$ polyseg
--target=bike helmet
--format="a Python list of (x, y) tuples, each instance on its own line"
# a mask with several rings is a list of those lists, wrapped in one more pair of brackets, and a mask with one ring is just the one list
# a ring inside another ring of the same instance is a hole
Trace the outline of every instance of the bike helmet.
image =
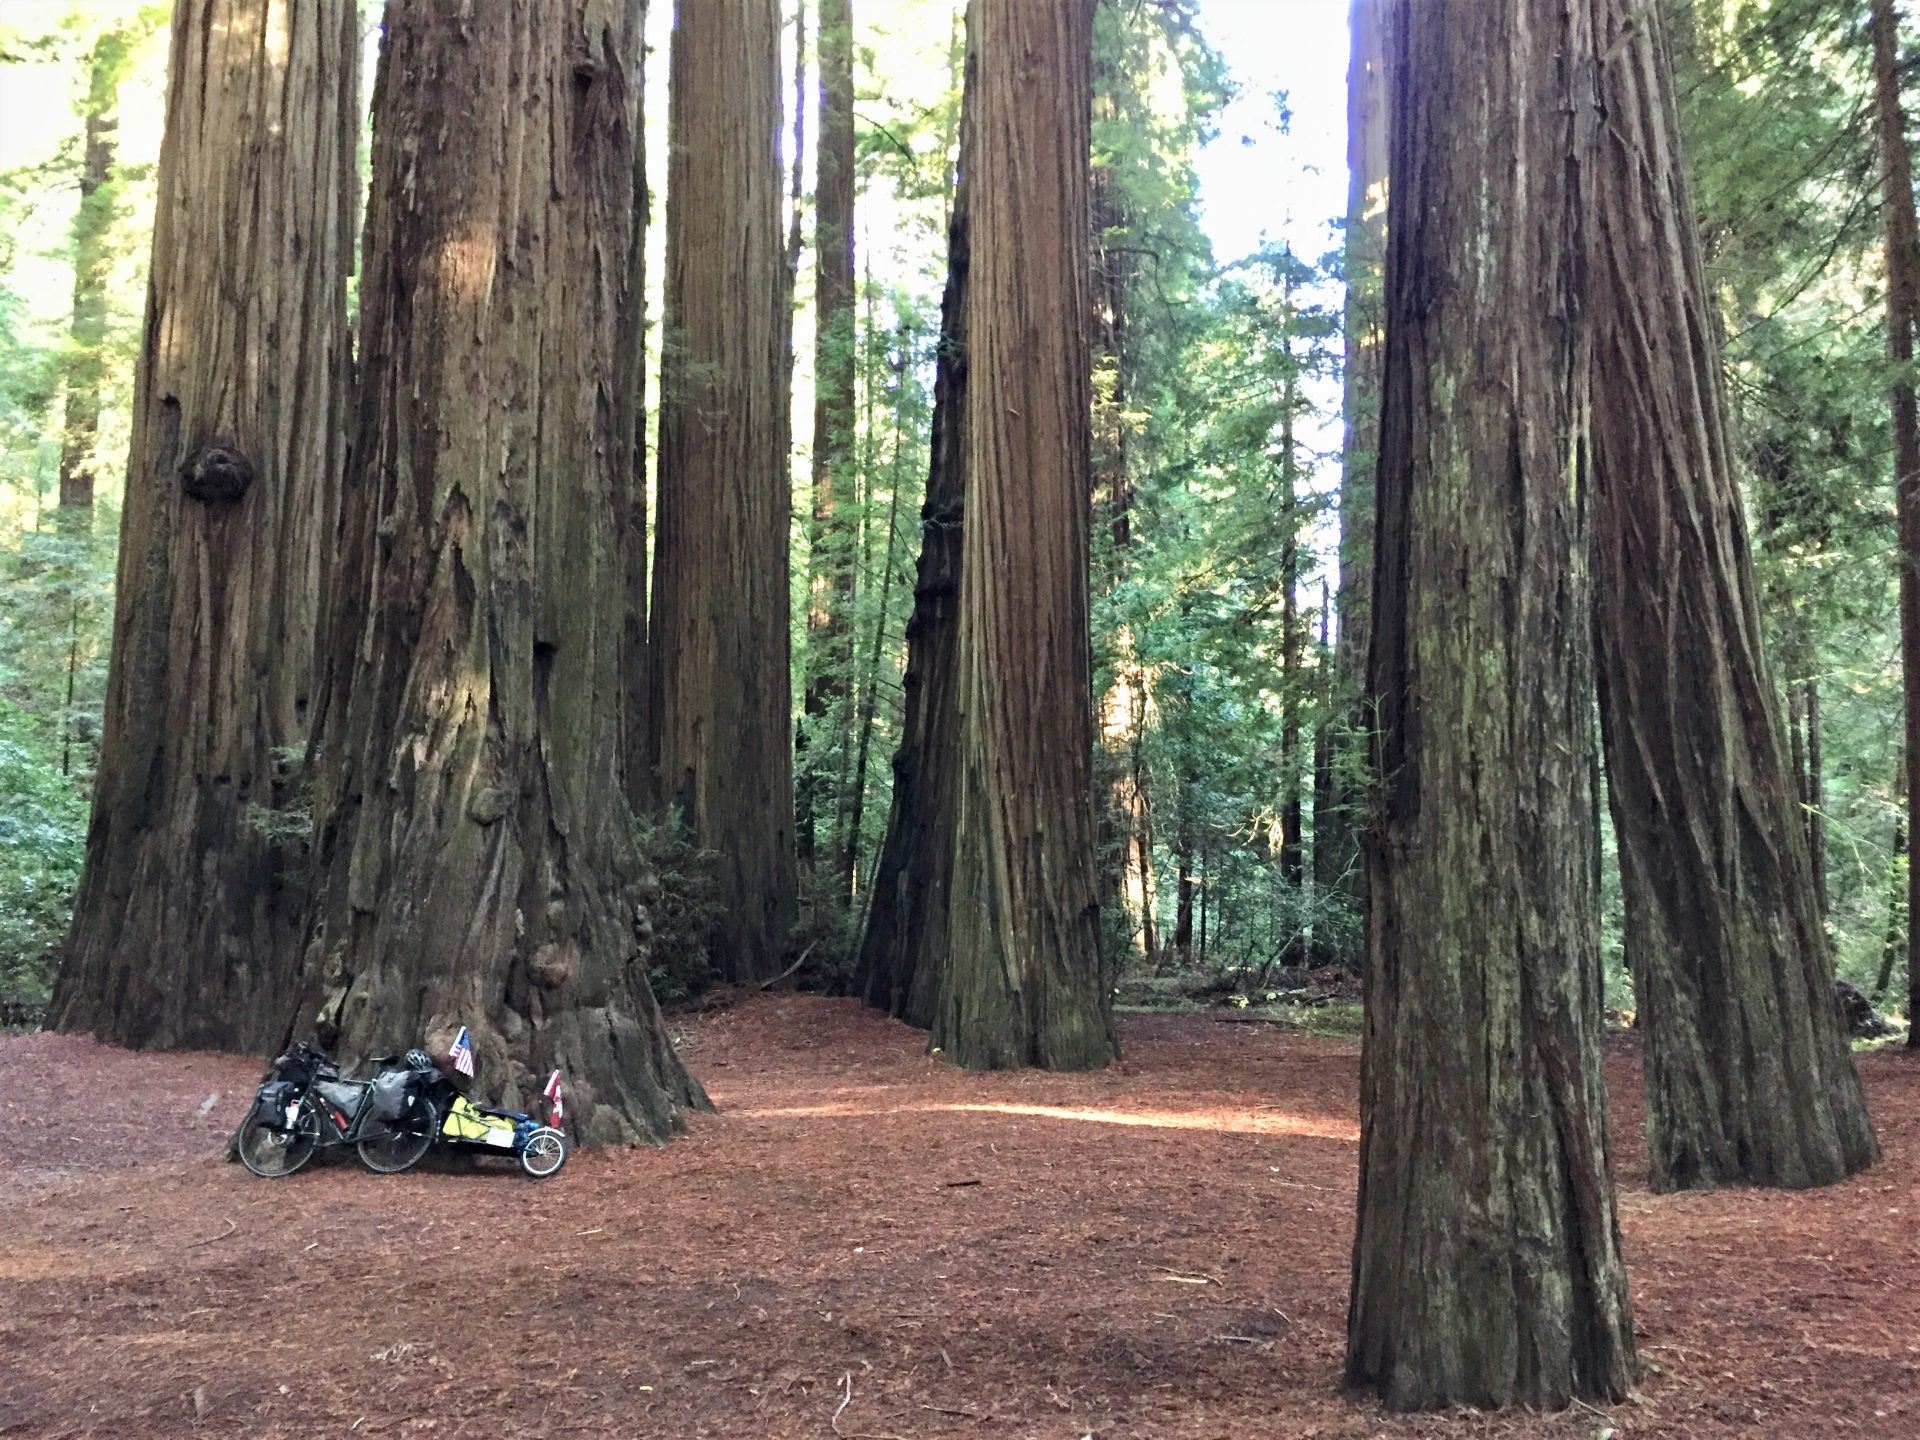
[(404, 1057), (405, 1063), (408, 1069), (416, 1071), (430, 1071), (438, 1068), (432, 1058), (422, 1049), (416, 1047), (409, 1050)]

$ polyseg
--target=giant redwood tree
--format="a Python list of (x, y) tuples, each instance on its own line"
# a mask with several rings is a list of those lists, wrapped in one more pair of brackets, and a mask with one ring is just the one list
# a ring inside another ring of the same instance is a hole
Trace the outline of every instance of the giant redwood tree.
[(856, 962), (855, 988), (869, 1004), (920, 1028), (930, 1028), (945, 960), (956, 802), (954, 785), (959, 727), (956, 658), (966, 490), (967, 402), (967, 303), (970, 268), (970, 116), (975, 65), (970, 53), (963, 82), (960, 164), (949, 218), (948, 259), (935, 378), (930, 466), (922, 512), (922, 540), (912, 609), (907, 626), (902, 737), (894, 757), (891, 808), (874, 872)]
[(1381, 792), (1367, 838), (1369, 897), (1359, 1196), (1346, 1374), (1397, 1409), (1564, 1405), (1575, 1397), (1622, 1399), (1635, 1377), (1633, 1338), (1608, 1159), (1599, 1061), (1600, 987), (1587, 521), (1589, 345), (1580, 249), (1582, 160), (1602, 119), (1592, 87), (1596, 53), (1582, 6), (1551, 0), (1401, 6), (1389, 42), (1393, 98), (1378, 527), (1369, 675)]
[(1683, 158), (1662, 11), (1625, 0), (1594, 0), (1605, 125), (1592, 178), (1590, 278), (1594, 321), (1593, 476), (1598, 651), (1610, 798), (1625, 897), (1626, 943), (1644, 1037), (1651, 1183), (1659, 1191), (1735, 1181), (1795, 1187), (1835, 1182), (1872, 1162), (1877, 1151), (1833, 990), (1833, 969), (1775, 692), (1764, 661), (1757, 593), (1730, 448), (1722, 365)]
[(967, 306), (966, 527), (956, 645), (958, 719), (954, 850), (945, 962), (931, 1042), (965, 1067), (1088, 1068), (1110, 1062), (1117, 1048), (1100, 965), (1091, 768), (1093, 729), (1088, 593), (1090, 444), (1088, 180), (1093, 0), (974, 0), (968, 43), (976, 49), (970, 145), (971, 257)]
[(665, 1136), (700, 1094), (675, 1055), (649, 991), (637, 929), (641, 881), (617, 776), (623, 622), (616, 498), (631, 442), (631, 411), (614, 396), (635, 189), (631, 89), (640, 60), (635, 26), (600, 0), (389, 0), (380, 62), (361, 315), (362, 395), (344, 527), (348, 566), (330, 624), (330, 679), (319, 739), (323, 924), (310, 950), (299, 1028), (313, 1024), (348, 1057), (402, 1048), (422, 1035), (438, 1048), (469, 1024), (490, 1090), (527, 1102), (555, 1066), (566, 1072), (582, 1138), (595, 1144)]
[(50, 1010), (51, 1024), (131, 1045), (259, 1048), (279, 1038), (299, 944), (304, 892), (290, 823), (273, 820), (291, 781), (281, 762), (306, 742), (316, 629), (342, 467), (349, 364), (346, 300), (356, 196), (358, 42), (352, 0), (178, 0), (173, 13), (166, 127), (158, 167), (158, 202), (121, 533), (113, 644), (93, 813), (71, 931)]
[(719, 898), (727, 909), (710, 938), (710, 962), (721, 977), (738, 980), (775, 974), (797, 904), (789, 685), (788, 284), (781, 223), (779, 0), (690, 0), (678, 7), (671, 49), (665, 315), (650, 653), (657, 796), (675, 807), (699, 843), (719, 853)]

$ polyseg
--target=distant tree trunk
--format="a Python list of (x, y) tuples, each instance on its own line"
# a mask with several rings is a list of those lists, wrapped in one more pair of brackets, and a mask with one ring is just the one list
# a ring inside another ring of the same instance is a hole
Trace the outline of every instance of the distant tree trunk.
[(1191, 847), (1184, 834), (1175, 848), (1176, 880), (1175, 921), (1172, 946), (1182, 964), (1191, 963), (1194, 933), (1194, 882)]
[[(894, 757), (892, 800), (858, 952), (854, 985), (866, 1003), (920, 1028), (930, 1028), (946, 949), (955, 817), (959, 721), (956, 655), (967, 478), (967, 303), (970, 269), (971, 126), (962, 120), (962, 157), (949, 216), (947, 273), (934, 385), (931, 462), (922, 513), (922, 538), (912, 612), (908, 622), (903, 737)], [(975, 62), (969, 54), (963, 85), (963, 113), (973, 105)]]
[[(1102, 588), (1118, 584), (1126, 574), (1133, 527), (1133, 490), (1129, 468), (1130, 308), (1139, 267), (1137, 254), (1125, 243), (1133, 220), (1108, 164), (1091, 169), (1093, 398), (1092, 497), (1095, 518), (1103, 518), (1112, 549), (1098, 579)], [(1110, 638), (1112, 677), (1099, 701), (1099, 871), (1101, 904), (1122, 907), (1137, 956), (1151, 953), (1151, 859), (1144, 838), (1149, 828), (1149, 802), (1144, 773), (1137, 760), (1146, 711), (1148, 682), (1130, 628), (1124, 626)], [(1097, 57), (1094, 106), (1104, 120), (1118, 112), (1119, 66)]]
[[(856, 261), (854, 245), (856, 161), (851, 0), (821, 0), (817, 49), (820, 81), (815, 212), (815, 393), (805, 711), (818, 724), (826, 724), (836, 708), (844, 706), (852, 662), (852, 540), (838, 500), (856, 477)], [(801, 765), (799, 804), (804, 849), (810, 859), (816, 811), (836, 808), (821, 755)]]
[[(1887, 313), (1900, 556), (1899, 597), (1907, 767), (1907, 813), (1910, 819), (1920, 812), (1920, 709), (1920, 412), (1911, 375), (1916, 324), (1920, 324), (1920, 225), (1916, 224), (1912, 170), (1902, 93), (1897, 10), (1892, 0), (1870, 0), (1876, 83), (1876, 110), (1887, 265)], [(1909, 965), (1909, 1017), (1920, 1016), (1920, 966)], [(1909, 865), (1908, 916), (1920, 912), (1920, 866)], [(1908, 1047), (1920, 1049), (1920, 1023), (1909, 1029)]]
[(294, 801), (283, 758), (306, 743), (315, 635), (339, 494), (349, 373), (345, 286), (352, 262), (359, 51), (354, 6), (345, 0), (289, 7), (283, 0), (178, 0), (174, 11), (167, 124), (158, 165), (158, 204), (122, 526), (113, 646), (93, 812), (74, 917), (50, 1012), (52, 1025), (133, 1046), (261, 1049), (283, 1035), (304, 910), (297, 842), (274, 843), (260, 817)]
[(1282, 597), (1281, 678), (1282, 683), (1281, 794), (1281, 843), (1278, 859), (1282, 881), (1296, 888), (1304, 884), (1303, 777), (1301, 762), (1301, 633), (1298, 600), (1300, 557), (1297, 508), (1294, 413), (1298, 400), (1295, 378), (1289, 373), (1282, 394), (1280, 477), (1282, 522), (1286, 527), (1280, 554)]
[(1607, 1152), (1600, 1060), (1599, 914), (1592, 859), (1592, 665), (1584, 485), (1589, 374), (1578, 241), (1585, 211), (1576, 188), (1600, 113), (1590, 89), (1595, 47), (1579, 11), (1552, 0), (1479, 0), (1471, 5), (1406, 5), (1396, 17), (1385, 366), (1370, 670), (1380, 808), (1367, 840), (1369, 898), (1359, 1191), (1346, 1376), (1396, 1409), (1522, 1405), (1556, 1409), (1575, 1397), (1621, 1400), (1637, 1369)]
[[(1880, 965), (1872, 993), (1872, 1001), (1877, 1007), (1891, 986), (1895, 968), (1908, 954), (1908, 918), (1906, 908), (1905, 867), (1901, 862), (1908, 856), (1908, 836), (1905, 812), (1896, 813), (1888, 872), (1888, 905)], [(1906, 766), (1903, 756), (1897, 788), (1904, 791)]]
[(895, 572), (898, 565), (898, 504), (904, 480), (898, 460), (905, 449), (907, 381), (911, 340), (904, 326), (900, 332), (894, 378), (896, 402), (894, 451), (889, 468), (889, 499), (886, 517), (886, 538), (882, 552), (880, 585), (870, 647), (854, 697), (853, 727), (855, 752), (850, 781), (846, 786), (838, 849), (845, 899), (850, 907), (858, 897), (859, 864), (871, 743), (876, 720), (878, 690)]
[[(1332, 608), (1329, 586), (1323, 578), (1321, 585), (1318, 644), (1316, 655), (1317, 677), (1313, 756), (1313, 800), (1314, 830), (1312, 875), (1317, 912), (1329, 864), (1323, 864), (1322, 850), (1330, 841), (1319, 829), (1321, 818), (1331, 814), (1330, 790), (1334, 784), (1333, 761), (1335, 728), (1334, 705), (1335, 688), (1332, 674), (1331, 619)], [(1318, 938), (1314, 946), (1315, 962), (1340, 958), (1325, 949)]]
[(1597, 630), (1609, 782), (1645, 1059), (1651, 1180), (1656, 1191), (1728, 1182), (1798, 1187), (1835, 1181), (1872, 1162), (1876, 1151), (1833, 993), (1834, 979), (1773, 687), (1765, 668), (1756, 587), (1729, 448), (1720, 353), (1701, 266), (1661, 13), (1628, 0), (1596, 0), (1602, 95), (1608, 120), (1600, 145), (1589, 279), (1595, 315), (1593, 417)]
[(975, 0), (970, 39), (980, 55), (974, 125), (974, 265), (971, 279), (968, 522), (957, 646), (960, 768), (947, 958), (932, 1033), (933, 1044), (963, 1067), (1089, 1068), (1107, 1064), (1118, 1052), (1099, 952), (1091, 764), (1094, 741), (1088, 583), (1090, 456), (1087, 233), (1092, 0)]
[(660, 796), (674, 804), (699, 843), (720, 853), (720, 897), (727, 910), (710, 938), (710, 963), (722, 979), (737, 981), (777, 974), (796, 907), (788, 637), (789, 514), (786, 291), (780, 229), (779, 0), (683, 4), (677, 14), (671, 60), (667, 280), (651, 636), (652, 708)]
[(594, 1144), (665, 1138), (704, 1097), (682, 1068), (650, 994), (636, 923), (642, 881), (617, 780), (623, 626), (611, 605), (625, 574), (614, 508), (632, 437), (629, 412), (605, 393), (626, 325), (634, 170), (631, 77), (639, 62), (632, 16), (592, 0), (389, 0), (380, 62), (359, 350), (368, 358), (344, 531), (358, 564), (330, 623), (330, 690), (319, 736), (323, 925), (309, 952), (301, 1015), (346, 1057), (362, 1058), (424, 1040), (438, 1053), (468, 1024), (488, 1090), (509, 1105), (531, 1105), (552, 1067), (566, 1072), (578, 1136)]
[[(616, 407), (630, 407), (630, 411), (616, 410), (616, 428), (632, 438), (627, 461), (615, 478), (615, 519), (621, 574), (623, 629), (619, 676), (622, 711), (621, 769), (629, 805), (637, 814), (651, 811), (658, 803), (651, 766), (651, 722), (648, 709), (647, 409), (646, 404), (647, 356), (647, 231), (651, 210), (646, 165), (645, 124), (645, 64), (632, 64), (633, 201), (627, 284), (620, 319), (621, 329), (616, 352)], [(647, 0), (625, 0), (628, 35), (622, 43), (622, 54), (644, 57)]]
[(1350, 0), (1351, 54), (1348, 76), (1348, 141), (1349, 187), (1344, 261), (1347, 281), (1343, 410), (1345, 426), (1340, 497), (1340, 567), (1337, 606), (1339, 622), (1333, 661), (1335, 695), (1331, 761), (1315, 806), (1315, 882), (1320, 890), (1341, 892), (1364, 905), (1365, 870), (1360, 859), (1360, 832), (1364, 807), (1368, 721), (1361, 708), (1367, 662), (1375, 519), (1374, 482), (1378, 431), (1383, 325), (1381, 287), (1386, 245), (1386, 189), (1389, 95), (1387, 63), (1387, 0)]
[[(796, 0), (792, 74), (794, 109), (792, 124), (793, 149), (791, 160), (789, 199), (789, 224), (786, 253), (787, 293), (791, 303), (796, 293), (803, 232), (805, 155), (806, 33), (807, 8), (804, 0)], [(793, 357), (790, 343), (787, 358), (790, 369)]]
[(85, 105), (84, 145), (79, 183), (80, 201), (73, 227), (75, 253), (73, 298), (69, 335), (69, 354), (65, 367), (65, 412), (59, 473), (59, 529), (70, 534), (91, 530), (95, 483), (94, 465), (100, 418), (108, 306), (109, 238), (116, 212), (114, 191), (110, 183), (116, 143), (118, 86), (129, 36), (115, 27), (101, 37), (89, 58), (89, 90)]

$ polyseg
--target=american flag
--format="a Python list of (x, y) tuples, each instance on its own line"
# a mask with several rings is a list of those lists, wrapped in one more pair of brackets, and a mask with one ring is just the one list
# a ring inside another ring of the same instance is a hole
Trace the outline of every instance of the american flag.
[(543, 1093), (550, 1103), (551, 1109), (551, 1117), (550, 1124), (556, 1129), (561, 1127), (564, 1119), (564, 1094), (561, 1073), (557, 1068), (551, 1075)]
[(475, 1065), (468, 1028), (464, 1025), (459, 1032), (449, 1053), (449, 1060), (458, 1072), (472, 1078), (475, 1073)]

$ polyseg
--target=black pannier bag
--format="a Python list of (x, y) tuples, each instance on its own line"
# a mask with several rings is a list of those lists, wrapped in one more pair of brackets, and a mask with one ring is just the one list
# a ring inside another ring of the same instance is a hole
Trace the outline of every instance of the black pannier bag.
[(357, 1084), (328, 1080), (319, 1080), (312, 1086), (313, 1092), (349, 1121), (356, 1115), (365, 1093), (365, 1087)]
[(290, 1128), (289, 1109), (296, 1101), (299, 1087), (289, 1081), (269, 1081), (261, 1085), (256, 1096), (254, 1114), (261, 1126), (276, 1131), (284, 1131)]
[(370, 1101), (373, 1117), (386, 1122), (397, 1122), (406, 1116), (412, 1107), (420, 1087), (421, 1076), (419, 1072), (408, 1069), (383, 1071), (372, 1082)]

